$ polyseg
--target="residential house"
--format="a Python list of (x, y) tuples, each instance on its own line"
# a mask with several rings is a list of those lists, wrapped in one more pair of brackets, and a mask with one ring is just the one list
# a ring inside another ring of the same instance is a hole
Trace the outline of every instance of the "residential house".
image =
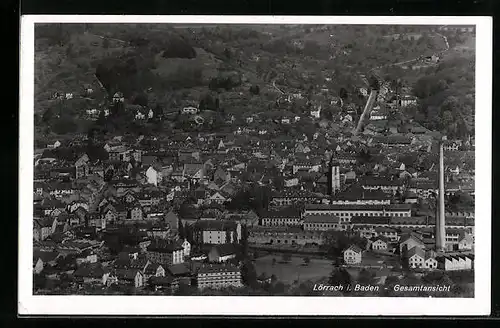
[(344, 250), (343, 254), (344, 258), (344, 262), (347, 264), (360, 264), (362, 260), (362, 249), (355, 245), (351, 245), (350, 247), (345, 250)]
[(389, 241), (388, 239), (382, 236), (378, 236), (380, 237), (373, 237), (371, 241), (371, 248), (374, 250), (378, 250), (387, 251), (388, 247)]
[(151, 277), (165, 277), (166, 272), (162, 265), (158, 263), (148, 263), (144, 270), (144, 277), (147, 282)]
[(40, 219), (34, 219), (33, 222), (33, 237), (35, 241), (42, 241), (46, 239), (55, 232), (56, 227), (58, 223), (57, 219), (55, 218), (44, 218)]
[(190, 256), (191, 252), (191, 245), (187, 239), (181, 239), (180, 242), (183, 249), (183, 256), (186, 257)]
[(468, 250), (472, 250), (474, 246), (474, 239), (472, 235), (467, 233), (463, 233), (458, 243), (458, 250), (463, 251)]
[(155, 186), (158, 186), (161, 182), (163, 178), (162, 176), (162, 172), (161, 168), (157, 167), (156, 167), (152, 165), (146, 171), (145, 176), (146, 174), (147, 183), (152, 184)]
[(75, 175), (76, 179), (79, 179), (85, 177), (89, 174), (89, 162), (90, 160), (87, 154), (83, 154), (83, 155), (79, 157), (77, 161), (75, 163)]
[(103, 267), (99, 262), (94, 264), (84, 264), (78, 267), (73, 274), (76, 282), (79, 283), (95, 285), (95, 284), (106, 285), (108, 284), (108, 278), (110, 277), (110, 273), (108, 269)]
[(209, 196), (205, 199), (204, 203), (207, 204), (219, 204), (221, 205), (231, 200), (230, 196), (228, 195), (223, 191), (218, 190), (220, 191), (213, 191), (209, 192)]
[(192, 106), (188, 106), (181, 109), (181, 113), (184, 114), (194, 115), (198, 113), (199, 111), (200, 110), (196, 107)]
[(425, 252), (423, 248), (419, 247), (412, 247), (408, 252), (408, 259), (409, 267), (414, 269), (417, 268), (425, 268), (425, 260), (426, 260), (425, 256)]
[(205, 169), (203, 164), (201, 163), (187, 163), (185, 164), (184, 165), (182, 175), (184, 179), (189, 179), (194, 182), (199, 182), (199, 181), (204, 179), (205, 177)]
[(164, 221), (172, 230), (177, 231), (178, 229), (179, 220), (179, 216), (174, 212), (173, 211), (169, 211), (164, 217)]
[(433, 255), (435, 254), (430, 254), (430, 252), (426, 252), (425, 257), (424, 268), (429, 269), (435, 269), (438, 267), (438, 263), (435, 257)]
[(123, 93), (120, 92), (116, 92), (113, 96), (112, 100), (114, 104), (115, 103), (119, 102), (123, 103), (124, 101), (124, 97)]
[(57, 259), (61, 257), (61, 255), (59, 252), (51, 251), (36, 251), (36, 249), (33, 253), (33, 265), (34, 265), (33, 269), (35, 274), (39, 274), (44, 268), (48, 266), (51, 267), (55, 266), (57, 262)]
[(142, 270), (134, 269), (116, 269), (113, 273), (113, 277), (115, 278), (117, 283), (132, 286), (136, 288), (140, 288), (144, 286), (145, 279), (144, 274), (140, 271)]
[(147, 257), (151, 262), (156, 263), (164, 263), (168, 265), (183, 263), (184, 261), (184, 250), (182, 246), (175, 242), (166, 241), (158, 240), (154, 240), (147, 248)]
[(425, 247), (421, 236), (414, 233), (411, 233), (401, 237), (400, 242), (400, 254), (403, 255), (404, 249), (405, 248), (409, 251), (414, 248), (417, 248), (424, 249)]

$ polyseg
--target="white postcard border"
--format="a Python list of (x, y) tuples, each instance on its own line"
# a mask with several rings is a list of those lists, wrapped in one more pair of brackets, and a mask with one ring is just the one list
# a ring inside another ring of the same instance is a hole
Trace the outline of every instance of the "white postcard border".
[[(286, 316), (311, 315), (329, 316), (334, 315), (439, 315), (453, 316), (489, 315), (491, 306), (491, 140), (492, 86), (492, 17), (452, 17), (438, 16), (428, 17), (392, 16), (179, 16), (71, 15), (26, 15), (21, 18), (20, 131), (19, 178), (19, 243), (18, 312), (22, 315), (282, 315)], [(481, 168), (476, 172), (475, 241), (475, 297), (442, 299), (431, 298), (343, 297), (247, 297), (228, 296), (224, 297), (141, 296), (32, 296), (32, 260), (33, 176), (34, 122), (33, 118), (34, 98), (34, 24), (43, 22), (78, 23), (169, 23), (232, 24), (356, 24), (453, 25), (476, 25), (476, 168)]]

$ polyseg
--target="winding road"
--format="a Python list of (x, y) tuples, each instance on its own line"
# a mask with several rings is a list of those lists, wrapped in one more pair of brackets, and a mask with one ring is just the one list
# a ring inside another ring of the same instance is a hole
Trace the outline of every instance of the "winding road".
[[(376, 67), (369, 70), (368, 73), (370, 73), (376, 70), (392, 66), (399, 66), (405, 64), (406, 64), (417, 61), (421, 59), (421, 56), (420, 56), (413, 59), (395, 63), (391, 63), (379, 66)], [(444, 54), (442, 53), (446, 52), (450, 49), (447, 37), (437, 32), (433, 33), (443, 38), (444, 41), (446, 46), (446, 49), (440, 51), (433, 54), (435, 55)]]

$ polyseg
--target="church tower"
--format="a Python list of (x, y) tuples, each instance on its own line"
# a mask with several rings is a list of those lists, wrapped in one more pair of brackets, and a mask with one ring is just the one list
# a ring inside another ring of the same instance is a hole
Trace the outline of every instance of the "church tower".
[(329, 195), (333, 195), (340, 191), (340, 168), (339, 163), (335, 160), (334, 160), (332, 155), (332, 159), (331, 159), (329, 164), (328, 185), (328, 191)]

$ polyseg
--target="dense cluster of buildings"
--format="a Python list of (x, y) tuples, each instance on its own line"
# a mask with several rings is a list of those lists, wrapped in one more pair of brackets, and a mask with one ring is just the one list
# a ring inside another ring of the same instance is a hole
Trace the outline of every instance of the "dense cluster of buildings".
[[(343, 251), (345, 265), (363, 265), (363, 254), (367, 251), (397, 253), (415, 269), (467, 270), (474, 266), (474, 210), (471, 205), (458, 202), (444, 212), (444, 199), (474, 197), (474, 167), (466, 149), (473, 147), (473, 140), (447, 140), (441, 149), (446, 152), (446, 163), (439, 165), (434, 136), (417, 128), (390, 128), (382, 134), (370, 129), (388, 118), (382, 108), (376, 106), (369, 116), (370, 123), (362, 134), (353, 135), (354, 110), (346, 103), (348, 110), (333, 114), (330, 120), (323, 119), (322, 109), (337, 100), (330, 96), (318, 97), (308, 102), (301, 114), (279, 109), (272, 119), (261, 113), (245, 113), (227, 115), (230, 128), (220, 132), (186, 132), (179, 130), (158, 135), (121, 135), (95, 140), (83, 135), (73, 135), (71, 139), (52, 140), (35, 150), (34, 161), (33, 273), (37, 278), (44, 277), (43, 283), (35, 284), (37, 289), (72, 288), (78, 290), (97, 285), (112, 289), (124, 286), (144, 289), (176, 291), (182, 284), (200, 288), (242, 287), (241, 265), (243, 254), (241, 245), (247, 242), (250, 247), (292, 246), (300, 249), (324, 246), (331, 231), (358, 236), (367, 240), (366, 250), (352, 244)], [(311, 133), (304, 131), (291, 135), (282, 132), (282, 128), (299, 128), (305, 120), (313, 121), (317, 129)], [(144, 124), (155, 115), (151, 109), (128, 107), (134, 110), (134, 119)], [(194, 105), (179, 108), (179, 115), (199, 117), (201, 111)], [(394, 106), (409, 106), (417, 100), (406, 95)], [(113, 103), (127, 103), (122, 93), (116, 92), (112, 98)], [(304, 100), (298, 92), (282, 101), (288, 103)], [(101, 112), (93, 109), (86, 112), (93, 121), (101, 116)], [(66, 92), (54, 96), (69, 101), (74, 97)], [(390, 92), (381, 92), (387, 103)]]

